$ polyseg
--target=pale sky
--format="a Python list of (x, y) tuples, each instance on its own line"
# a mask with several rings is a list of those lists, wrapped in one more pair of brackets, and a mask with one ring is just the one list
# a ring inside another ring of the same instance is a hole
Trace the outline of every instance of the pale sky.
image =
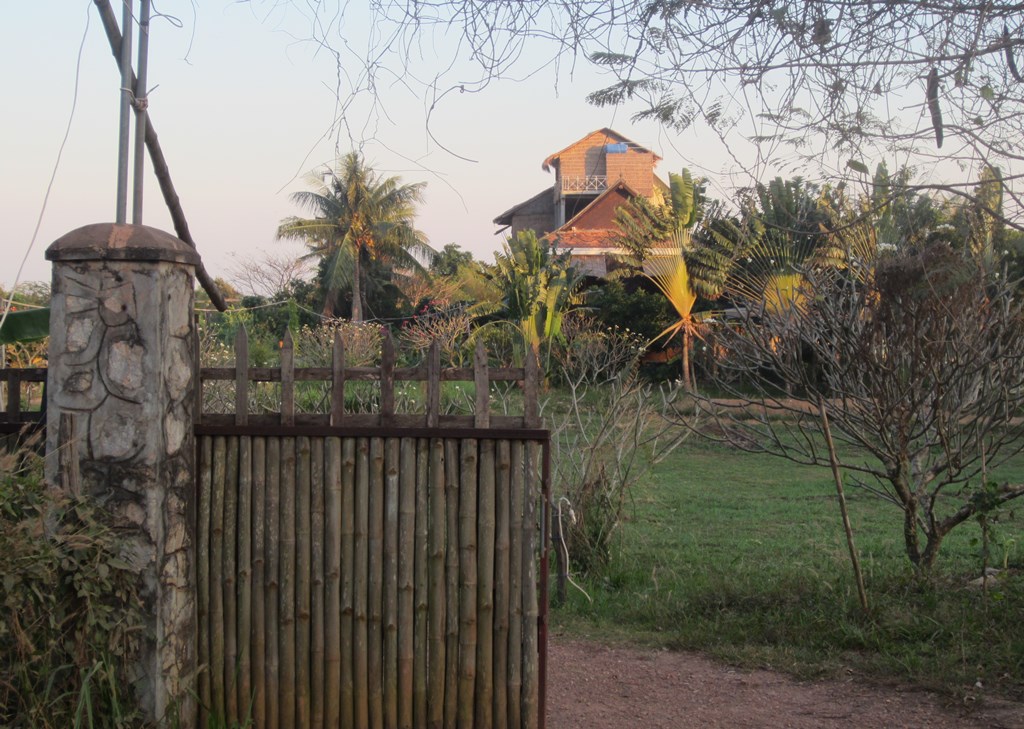
[[(180, 19), (181, 28), (162, 18), (152, 22), (150, 61), (150, 111), (195, 241), (211, 276), (225, 276), (235, 257), (259, 257), (259, 251), (286, 245), (273, 239), (278, 220), (299, 212), (287, 195), (302, 188), (302, 174), (334, 159), (335, 57), (298, 40), (309, 36), (297, 11), (272, 13), (228, 0), (206, 0), (195, 9), (186, 0), (163, 0), (156, 8)], [(599, 109), (585, 103), (586, 95), (605, 83), (581, 62), (577, 70), (544, 68), (527, 80), (498, 82), (480, 93), (449, 94), (435, 106), (428, 136), (424, 95), (399, 79), (377, 90), (385, 114), (369, 122), (365, 104), (359, 101), (349, 110), (349, 132), (341, 134), (340, 152), (351, 149), (350, 139), (363, 142), (366, 159), (382, 172), (410, 182), (427, 181), (426, 199), (416, 222), (437, 249), (452, 241), (485, 260), (500, 243), (492, 218), (553, 182), (541, 169), (542, 160), (594, 129), (609, 126), (665, 157), (657, 170), (663, 178), (687, 165), (723, 190), (731, 187), (729, 158), (695, 133), (669, 134), (653, 123), (633, 124), (630, 109)], [(0, 145), (0, 216), (5, 224), (0, 284), (10, 286), (30, 241), (71, 112), (78, 52), (84, 36), (76, 109), (47, 208), (20, 280), (49, 280), (50, 270), (43, 253), (52, 240), (84, 224), (114, 220), (119, 76), (92, 0), (2, 0), (4, 20), (0, 28), (0, 61), (4, 67)], [(152, 173), (146, 181), (144, 223), (174, 232)], [(353, 38), (366, 33), (353, 18)]]

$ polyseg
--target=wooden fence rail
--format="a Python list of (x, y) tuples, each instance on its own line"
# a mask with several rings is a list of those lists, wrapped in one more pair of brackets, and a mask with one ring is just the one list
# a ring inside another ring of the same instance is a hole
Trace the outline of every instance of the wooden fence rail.
[[(538, 368), (535, 357), (528, 357), (524, 367), (489, 367), (482, 342), (476, 347), (473, 368), (441, 368), (438, 343), (431, 346), (420, 364), (414, 367), (397, 367), (393, 341), (388, 335), (383, 341), (381, 363), (378, 367), (345, 367), (344, 343), (340, 333), (335, 334), (331, 367), (294, 367), (295, 346), (289, 331), (281, 340), (281, 367), (248, 367), (248, 340), (244, 328), (240, 328), (235, 343), (235, 367), (199, 367), (197, 362), (196, 423), (206, 425), (321, 425), (356, 427), (447, 427), (540, 428)], [(462, 381), (475, 387), (475, 407), (472, 415), (442, 414), (441, 402), (442, 383)], [(522, 415), (490, 414), (488, 404), (492, 383), (516, 383), (521, 387), (523, 410)], [(297, 383), (321, 382), (330, 387), (329, 412), (317, 413), (300, 412), (296, 407)], [(204, 410), (203, 384), (219, 382), (234, 384), (234, 407), (232, 413), (214, 413)], [(377, 383), (376, 413), (352, 412), (346, 409), (346, 392), (355, 381)], [(423, 412), (409, 413), (396, 411), (396, 388), (402, 383), (423, 383), (426, 390)], [(250, 413), (250, 390), (260, 383), (278, 383), (280, 390), (277, 412)]]
[(46, 381), (47, 368), (2, 368), (0, 372), (0, 398), (3, 404), (0, 414), (0, 433), (15, 433), (28, 424), (37, 424), (45, 421), (44, 385)]

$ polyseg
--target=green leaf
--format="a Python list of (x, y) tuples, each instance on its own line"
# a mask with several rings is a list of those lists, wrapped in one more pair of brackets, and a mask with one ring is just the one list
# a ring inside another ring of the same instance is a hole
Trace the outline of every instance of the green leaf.
[(980, 88), (980, 94), (985, 100), (990, 101), (994, 100), (995, 96), (994, 91), (990, 85), (986, 84)]
[(847, 160), (847, 167), (853, 170), (862, 174), (869, 174), (869, 170), (867, 166), (863, 162), (853, 159)]
[(49, 333), (49, 322), (50, 308), (10, 312), (0, 329), (0, 345), (18, 342), (27, 342), (36, 341), (46, 338)]

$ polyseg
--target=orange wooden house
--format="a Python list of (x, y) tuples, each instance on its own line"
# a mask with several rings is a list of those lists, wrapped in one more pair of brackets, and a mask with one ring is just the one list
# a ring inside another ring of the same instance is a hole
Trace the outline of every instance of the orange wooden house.
[(514, 238), (519, 232), (532, 229), (539, 237), (546, 236), (556, 241), (560, 249), (571, 251), (573, 262), (583, 274), (603, 278), (614, 263), (614, 256), (623, 252), (614, 245), (614, 238), (620, 231), (613, 221), (616, 209), (639, 194), (661, 202), (669, 187), (653, 173), (660, 156), (609, 128), (602, 128), (591, 133), (562, 150), (547, 157), (542, 166), (545, 172), (555, 171), (555, 179), (553, 185), (504, 212), (493, 220)]

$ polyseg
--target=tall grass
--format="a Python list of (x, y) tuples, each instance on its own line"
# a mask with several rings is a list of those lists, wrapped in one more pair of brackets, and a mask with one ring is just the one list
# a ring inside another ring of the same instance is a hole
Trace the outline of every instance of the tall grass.
[[(903, 550), (901, 512), (860, 490), (847, 494), (872, 610), (866, 617), (860, 609), (828, 470), (793, 465), (767, 456), (737, 454), (705, 442), (689, 441), (661, 463), (638, 489), (614, 559), (603, 573), (584, 584), (594, 603), (571, 591), (569, 603), (554, 615), (556, 628), (667, 647), (700, 650), (741, 665), (778, 668), (802, 676), (835, 676), (851, 671), (876, 677), (895, 678), (961, 696), (991, 693), (1024, 699), (1024, 634), (1018, 629), (1024, 607), (1024, 525), (1010, 506), (1000, 514), (989, 563), (1005, 569), (987, 594), (970, 583), (981, 575), (983, 560), (980, 526), (967, 523), (950, 535), (933, 576), (925, 581), (914, 572)], [(1024, 479), (1024, 458), (1018, 458), (995, 477), (1017, 481)]]

